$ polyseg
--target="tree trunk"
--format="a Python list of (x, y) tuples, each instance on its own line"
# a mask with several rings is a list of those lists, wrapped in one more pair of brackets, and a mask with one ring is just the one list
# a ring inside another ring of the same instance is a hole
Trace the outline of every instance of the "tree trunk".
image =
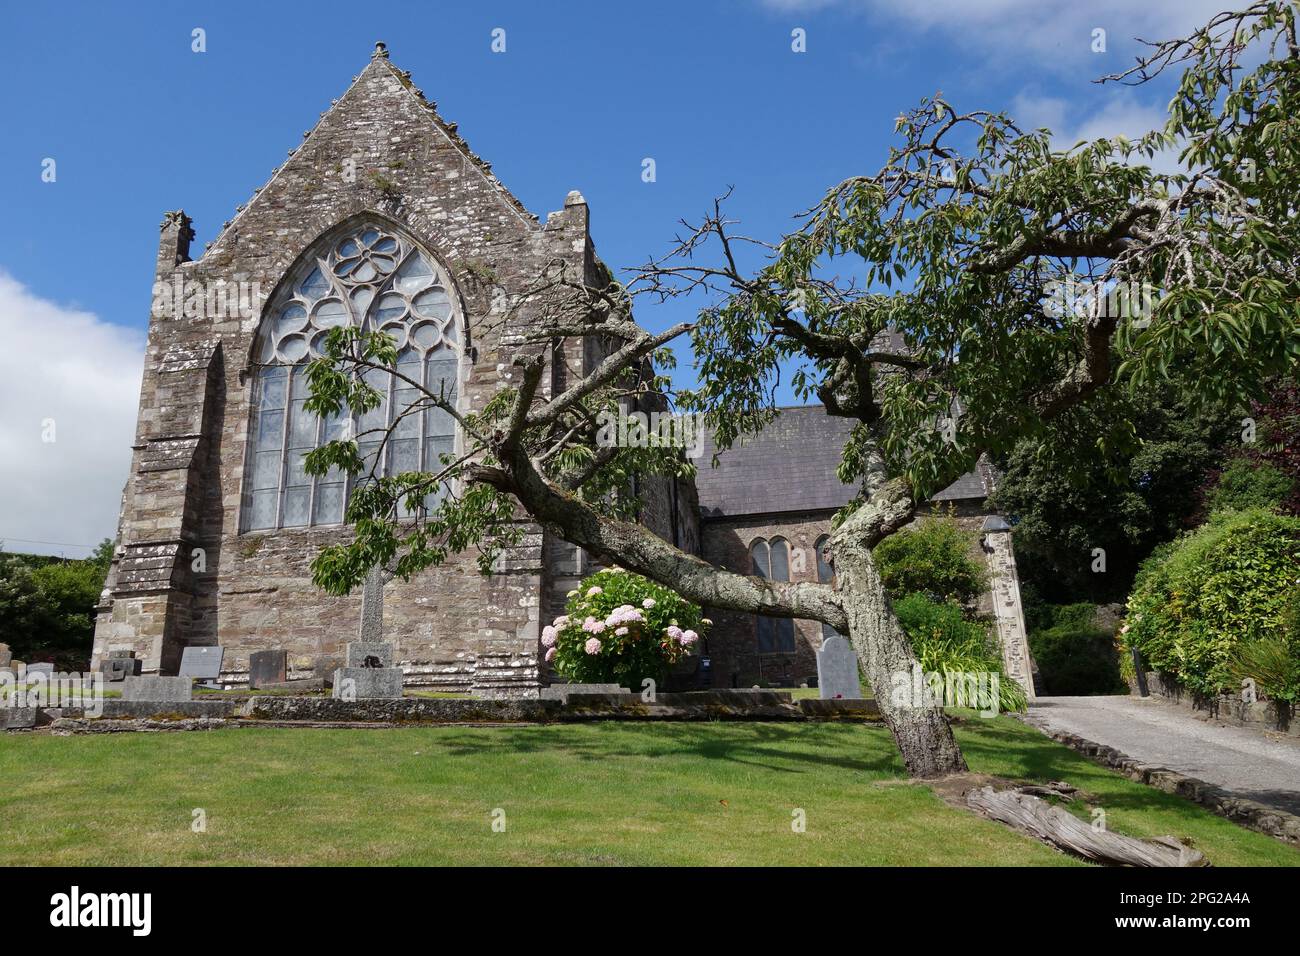
[[(924, 706), (924, 694), (918, 700), (913, 693), (913, 669), (917, 661), (910, 642), (894, 613), (871, 553), (872, 534), (866, 533), (866, 527), (878, 526), (869, 513), (851, 517), (833, 536), (833, 557), (838, 588), (849, 625), (849, 638), (862, 664), (878, 705), (896, 741), (909, 775), (916, 777), (933, 777), (968, 769), (941, 706)], [(895, 687), (907, 689), (895, 698)], [(869, 503), (862, 511), (875, 510)]]

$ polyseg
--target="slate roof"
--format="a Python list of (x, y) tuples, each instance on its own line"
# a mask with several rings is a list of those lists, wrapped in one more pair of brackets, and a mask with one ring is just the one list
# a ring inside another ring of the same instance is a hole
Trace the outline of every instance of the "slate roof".
[[(704, 519), (806, 511), (836, 511), (854, 498), (858, 487), (841, 483), (835, 473), (854, 420), (827, 415), (821, 405), (783, 408), (779, 416), (759, 433), (721, 453), (717, 469), (711, 467), (714, 445), (707, 434), (696, 477), (701, 514)], [(931, 499), (936, 501), (983, 500), (991, 491), (991, 475), (981, 475), (978, 470), (964, 476)]]

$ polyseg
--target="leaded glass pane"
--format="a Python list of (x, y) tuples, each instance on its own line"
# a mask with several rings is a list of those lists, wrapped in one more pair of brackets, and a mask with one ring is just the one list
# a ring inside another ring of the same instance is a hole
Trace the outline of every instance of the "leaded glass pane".
[(328, 282), (317, 267), (303, 281), (300, 287), (300, 294), (309, 301), (313, 301), (323, 295), (329, 288)]
[(416, 311), (424, 317), (444, 320), (451, 315), (451, 304), (450, 299), (446, 291), (438, 286), (420, 293), (413, 298), (412, 304)]
[(420, 253), (416, 253), (399, 268), (396, 275), (396, 285), (399, 290), (408, 294), (416, 292), (429, 285), (433, 278), (433, 271), (431, 265)]
[(400, 421), (396, 423), (394, 430), (395, 437), (404, 438), (418, 438), (420, 429), (420, 412), (417, 406), (422, 394), (414, 388), (405, 388), (394, 391), (394, 402), (395, 416), (402, 416)]
[(292, 334), (281, 339), (278, 349), (279, 358), (287, 362), (294, 363), (304, 358), (308, 353), (308, 342), (304, 335)]
[(268, 367), (260, 370), (257, 379), (258, 384), (256, 402), (259, 408), (267, 410), (284, 408), (286, 396), (287, 370), (282, 367)]
[(774, 620), (776, 635), (776, 644), (775, 651), (781, 653), (793, 653), (795, 649), (795, 632), (793, 619), (782, 618)]
[(406, 301), (402, 296), (390, 293), (381, 297), (375, 315), (376, 321), (380, 324), (393, 320), (400, 319), (407, 311)]
[(338, 299), (326, 299), (317, 304), (313, 318), (313, 324), (318, 328), (323, 329), (347, 325), (350, 320), (350, 314), (348, 306), (342, 301)]
[(410, 338), (413, 345), (425, 350), (431, 349), (437, 346), (441, 337), (441, 328), (433, 322), (423, 322), (411, 327)]
[(255, 491), (252, 496), (250, 527), (254, 529), (264, 529), (276, 527), (276, 511), (279, 495), (278, 489), (262, 491)]
[(317, 416), (305, 410), (305, 400), (294, 400), (291, 405), (289, 448), (312, 447), (316, 446)]
[(278, 488), (281, 476), (282, 455), (279, 449), (255, 453), (252, 486), (253, 490), (274, 489)]
[(315, 509), (313, 524), (334, 524), (342, 522), (343, 514), (344, 497), (346, 485), (342, 482), (320, 483), (316, 488)]
[(286, 527), (294, 527), (307, 525), (309, 514), (310, 487), (287, 488), (284, 494), (282, 524)]
[(454, 454), (455, 438), (425, 438), (425, 448), (423, 470), (436, 474), (445, 467), (440, 456)]
[(305, 456), (310, 449), (289, 451), (285, 481), (286, 486), (298, 486), (310, 484), (312, 479), (305, 471)]
[(322, 444), (333, 441), (345, 440), (352, 437), (352, 420), (350, 415), (345, 412), (338, 415), (330, 415), (325, 418), (322, 436)]
[(283, 410), (273, 409), (267, 409), (260, 412), (256, 437), (256, 446), (261, 449), (277, 449), (282, 447), (284, 414)]
[(779, 582), (789, 582), (788, 545), (786, 541), (778, 538), (771, 542), (771, 580)]
[(275, 330), (278, 335), (284, 335), (289, 333), (301, 331), (306, 324), (307, 318), (306, 309), (295, 303), (285, 308), (276, 322)]
[[(379, 441), (369, 441), (358, 443), (358, 452), (362, 459), (363, 463), (363, 467), (360, 475), (364, 476), (368, 476), (374, 468), (381, 445)], [(382, 474), (382, 472), (377, 472), (377, 474)]]
[(825, 535), (817, 539), (815, 546), (819, 583), (831, 583), (834, 573), (829, 558), (830, 537)]
[(770, 565), (769, 550), (767, 542), (761, 538), (752, 543), (750, 549), (753, 566), (753, 574), (761, 578), (770, 579)]
[(403, 439), (391, 441), (389, 445), (389, 474), (393, 476), (420, 470), (419, 451), (419, 439)]

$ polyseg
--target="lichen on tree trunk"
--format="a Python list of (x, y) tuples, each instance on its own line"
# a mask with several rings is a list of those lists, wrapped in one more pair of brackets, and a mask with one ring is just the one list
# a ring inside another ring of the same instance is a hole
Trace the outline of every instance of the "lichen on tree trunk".
[(848, 637), (857, 652), (878, 705), (894, 737), (909, 775), (916, 777), (933, 777), (968, 769), (941, 706), (925, 706), (924, 695), (919, 701), (909, 693), (895, 698), (894, 689), (900, 678), (911, 688), (913, 669), (917, 660), (910, 641), (896, 617), (871, 552), (872, 545), (912, 512), (911, 500), (899, 486), (885, 487), (842, 524), (832, 537), (837, 586), (848, 624)]

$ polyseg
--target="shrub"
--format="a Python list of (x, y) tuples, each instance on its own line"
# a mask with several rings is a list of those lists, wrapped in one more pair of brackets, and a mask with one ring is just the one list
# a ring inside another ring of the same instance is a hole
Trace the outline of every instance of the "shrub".
[(951, 602), (935, 602), (924, 594), (914, 593), (894, 602), (894, 610), (900, 623), (910, 639), (923, 673), (938, 672), (946, 676), (951, 673), (992, 673), (998, 675), (999, 693), (999, 709), (1006, 711), (1023, 711), (1028, 704), (1024, 688), (1006, 675), (1000, 653), (991, 639), (988, 627), (978, 622), (967, 619), (959, 605)]
[[(1243, 647), (1258, 641), (1285, 635), (1289, 656), (1300, 657), (1300, 639), (1285, 631), (1300, 574), (1300, 519), (1256, 509), (1216, 514), (1206, 525), (1157, 550), (1143, 565), (1128, 604), (1129, 613), (1123, 633), (1126, 646), (1138, 648), (1148, 665), (1171, 675), (1196, 692), (1209, 695), (1240, 687), (1236, 669), (1254, 653), (1243, 656)], [(1276, 689), (1279, 697), (1296, 693), (1294, 683)]]
[(111, 554), (111, 544), (90, 559), (68, 560), (32, 555), (0, 555), (0, 643), (9, 644), (14, 657), (26, 661), (52, 661), (62, 670), (84, 670), (91, 655), (95, 620), (95, 611), (104, 583)]
[(585, 683), (615, 683), (638, 691), (646, 677), (662, 684), (669, 666), (680, 660), (695, 645), (708, 622), (697, 607), (665, 587), (642, 576), (613, 567), (588, 576), (569, 596), (565, 614), (543, 629), (542, 644), (547, 648), (545, 656), (567, 680)]
[(1029, 635), (1029, 647), (1037, 665), (1044, 692), (1049, 695), (1086, 695), (1120, 693), (1126, 689), (1113, 634), (1094, 624), (1098, 606), (1084, 602), (1067, 605), (1044, 605)]
[(1267, 462), (1253, 462), (1242, 457), (1233, 461), (1221, 472), (1217, 484), (1207, 496), (1207, 503), (1211, 512), (1238, 511), (1260, 508), (1272, 511), (1277, 511), (1292, 492), (1294, 483), (1291, 478)]
[(915, 593), (927, 594), (935, 601), (970, 602), (986, 588), (987, 571), (972, 555), (977, 533), (963, 531), (951, 516), (936, 516), (887, 537), (875, 547), (873, 554), (884, 584), (891, 594), (900, 597)]
[(1249, 678), (1255, 681), (1257, 691), (1269, 698), (1295, 704), (1300, 697), (1300, 653), (1296, 653), (1296, 645), (1282, 636), (1261, 638), (1244, 644), (1239, 648), (1237, 657), (1229, 666), (1229, 671), (1239, 682)]
[(1113, 635), (1096, 628), (1053, 628), (1030, 635), (1029, 646), (1037, 664), (1044, 694), (1072, 696), (1114, 694), (1126, 690)]

